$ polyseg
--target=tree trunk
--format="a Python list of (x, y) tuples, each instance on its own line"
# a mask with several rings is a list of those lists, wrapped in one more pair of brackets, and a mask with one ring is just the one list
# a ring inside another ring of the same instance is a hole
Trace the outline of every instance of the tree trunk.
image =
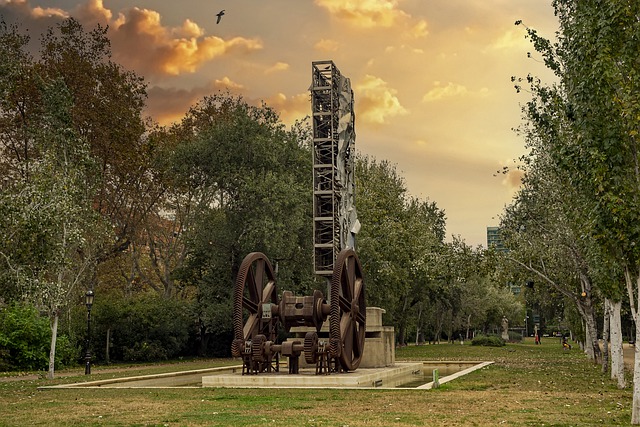
[(470, 330), (471, 314), (469, 314), (467, 320), (466, 337), (467, 340), (471, 339), (470, 338), (469, 334)]
[(590, 359), (597, 363), (600, 352), (597, 335), (597, 329), (595, 316), (592, 310), (585, 310), (584, 323), (585, 321), (585, 341), (584, 350)]
[[(632, 405), (632, 411), (631, 424), (636, 425), (640, 425), (640, 344), (640, 328), (638, 328), (640, 322), (636, 322), (636, 326), (635, 341), (636, 342), (634, 356), (634, 383)], [(635, 317), (637, 318), (638, 314), (636, 311)]]
[(417, 319), (416, 334), (415, 344), (416, 346), (419, 345), (420, 324), (421, 313), (422, 311), (422, 306), (420, 305)]
[(406, 330), (406, 326), (404, 321), (402, 321), (399, 325), (398, 338), (398, 342), (399, 346), (404, 346), (406, 345), (405, 334)]
[(111, 328), (107, 328), (106, 333), (106, 341), (105, 356), (105, 360), (106, 364), (109, 364), (110, 362), (110, 353), (109, 355), (110, 347), (110, 341), (111, 337), (110, 336)]
[[(611, 302), (605, 298), (604, 305), (603, 332), (602, 330), (603, 347), (602, 368), (602, 373), (604, 374), (608, 371), (609, 367), (609, 348), (608, 348), (610, 329), (610, 306)], [(613, 369), (612, 374), (613, 376)]]
[(53, 318), (51, 324), (51, 331), (52, 331), (50, 348), (49, 363), (49, 369), (47, 377), (49, 379), (54, 379), (55, 363), (55, 356), (57, 336), (58, 323), (59, 315), (58, 310), (55, 310)]
[(611, 362), (611, 379), (617, 379), (618, 384), (618, 388), (622, 389), (626, 387), (626, 384), (624, 372), (624, 366), (623, 347), (621, 321), (621, 301), (616, 302), (610, 302), (609, 309), (610, 318)]
[(409, 301), (409, 297), (405, 296), (403, 300), (403, 306), (402, 311), (399, 317), (399, 346), (406, 346), (406, 337), (408, 318)]
[(640, 275), (637, 271), (633, 272), (636, 277), (632, 277), (632, 272), (628, 266), (625, 269), (625, 280), (627, 287), (631, 311), (635, 324), (635, 337), (634, 366), (634, 373), (633, 375), (634, 381), (632, 404), (631, 424), (636, 425), (640, 424), (640, 338), (640, 323), (638, 318), (639, 314), (636, 308), (636, 303), (640, 298)]

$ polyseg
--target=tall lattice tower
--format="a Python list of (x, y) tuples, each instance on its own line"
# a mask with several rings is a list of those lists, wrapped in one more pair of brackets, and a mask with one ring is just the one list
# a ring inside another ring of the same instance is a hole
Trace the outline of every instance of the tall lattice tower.
[(335, 260), (339, 252), (346, 247), (355, 248), (355, 235), (360, 227), (355, 208), (355, 131), (354, 100), (349, 79), (343, 76), (332, 61), (314, 61), (312, 65), (312, 79), (311, 94), (313, 129), (313, 197), (314, 269), (316, 274), (331, 279)]

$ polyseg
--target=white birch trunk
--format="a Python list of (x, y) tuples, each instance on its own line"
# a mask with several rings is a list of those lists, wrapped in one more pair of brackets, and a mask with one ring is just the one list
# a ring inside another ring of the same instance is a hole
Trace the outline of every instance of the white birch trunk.
[(636, 341), (634, 356), (634, 383), (632, 405), (632, 411), (631, 424), (636, 425), (640, 424), (640, 344), (640, 331), (639, 324), (640, 323), (636, 322), (636, 326), (635, 343)]
[(609, 302), (610, 314), (610, 331), (611, 353), (611, 379), (617, 379), (618, 388), (622, 389), (626, 387), (624, 370), (623, 346), (621, 320), (621, 301), (616, 302)]
[(627, 266), (625, 269), (625, 277), (630, 301), (631, 311), (636, 326), (635, 341), (636, 342), (634, 354), (634, 382), (632, 404), (631, 424), (636, 425), (640, 424), (640, 340), (640, 324), (638, 321), (639, 314), (636, 310), (636, 303), (640, 298), (640, 275), (638, 275), (636, 271), (635, 284), (633, 282), (630, 271)]
[(602, 335), (603, 343), (602, 354), (603, 352), (602, 363), (602, 373), (604, 374), (608, 371), (610, 359), (609, 358), (609, 347), (610, 325), (610, 321), (611, 317), (610, 312), (610, 307), (611, 303), (609, 299), (605, 298), (604, 305), (603, 328)]
[(55, 363), (55, 356), (57, 336), (58, 323), (59, 315), (56, 309), (51, 326), (51, 332), (52, 330), (51, 340), (49, 360), (49, 369), (47, 377), (49, 379), (54, 379)]

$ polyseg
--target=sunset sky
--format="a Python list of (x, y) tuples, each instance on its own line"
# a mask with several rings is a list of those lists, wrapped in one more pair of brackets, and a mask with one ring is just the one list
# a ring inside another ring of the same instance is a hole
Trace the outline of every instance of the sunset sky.
[[(0, 0), (0, 14), (7, 23), (19, 22), (36, 40), (44, 29), (71, 15), (89, 28), (98, 23), (109, 26), (114, 60), (144, 77), (148, 84), (148, 114), (164, 125), (176, 121), (202, 97), (224, 89), (241, 95), (250, 103), (264, 102), (278, 110), (286, 124), (310, 114), (309, 91), (312, 61), (331, 59), (351, 81), (356, 103), (356, 149), (361, 153), (392, 162), (405, 178), (410, 194), (434, 202), (447, 213), (447, 236), (460, 235), (469, 245), (486, 245), (486, 226), (498, 224), (498, 217), (520, 182), (518, 172), (495, 176), (495, 172), (524, 153), (523, 140), (511, 130), (520, 124), (520, 105), (528, 100), (528, 93), (516, 94), (510, 76), (525, 76), (530, 73), (550, 82), (552, 77), (532, 51), (523, 27), (514, 25), (516, 19), (552, 38), (558, 25), (548, 0), (85, 0)], [(226, 13), (216, 25), (216, 15), (223, 8)]]

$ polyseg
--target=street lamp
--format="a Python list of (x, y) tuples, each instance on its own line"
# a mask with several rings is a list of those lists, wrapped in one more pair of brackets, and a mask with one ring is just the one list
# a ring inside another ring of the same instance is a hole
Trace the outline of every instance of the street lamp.
[(92, 290), (88, 290), (85, 295), (85, 302), (87, 309), (88, 314), (87, 321), (87, 333), (86, 342), (85, 365), (85, 375), (91, 374), (91, 364), (90, 341), (90, 332), (91, 314), (91, 310), (94, 300), (94, 293)]

